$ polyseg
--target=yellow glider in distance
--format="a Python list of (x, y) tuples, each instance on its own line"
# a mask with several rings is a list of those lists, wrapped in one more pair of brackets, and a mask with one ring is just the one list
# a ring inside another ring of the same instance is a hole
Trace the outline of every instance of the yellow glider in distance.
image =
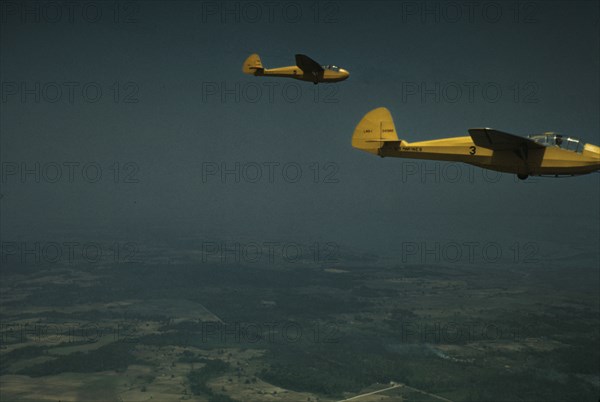
[(285, 77), (312, 82), (315, 84), (322, 83), (329, 83), (343, 81), (349, 77), (349, 72), (346, 70), (333, 65), (322, 66), (307, 56), (299, 54), (295, 55), (297, 66), (291, 66), (267, 69), (263, 67), (261, 60), (258, 54), (252, 54), (244, 62), (242, 69), (244, 73), (257, 76), (264, 76)]
[(373, 110), (365, 115), (355, 128), (352, 140), (352, 146), (363, 151), (384, 157), (395, 157), (462, 162), (486, 169), (515, 174), (522, 180), (530, 176), (571, 176), (587, 174), (600, 170), (600, 147), (590, 144), (584, 144), (575, 138), (552, 133), (522, 137), (487, 128), (477, 128), (469, 129), (469, 136), (457, 137), (409, 143), (398, 138), (392, 117), (388, 109), (382, 107)]

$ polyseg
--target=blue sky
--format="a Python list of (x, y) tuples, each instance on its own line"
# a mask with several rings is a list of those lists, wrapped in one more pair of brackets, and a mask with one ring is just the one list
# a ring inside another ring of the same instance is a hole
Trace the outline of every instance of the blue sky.
[[(393, 255), (399, 241), (509, 241), (513, 239), (551, 244), (566, 241), (570, 246), (597, 250), (600, 234), (599, 174), (566, 179), (533, 178), (525, 182), (462, 165), (377, 158), (350, 147), (353, 128), (366, 112), (381, 105), (391, 109), (399, 135), (409, 141), (465, 135), (470, 127), (486, 126), (521, 135), (555, 130), (600, 145), (599, 92), (599, 7), (597, 2), (469, 2), (284, 2), (275, 7), (268, 2), (149, 2), (121, 3), (90, 2), (96, 8), (54, 9), (46, 3), (35, 3), (30, 9), (11, 1), (2, 10), (0, 73), (2, 82), (1, 156), (3, 167), (0, 232), (5, 240), (25, 233), (41, 237), (68, 230), (124, 232), (135, 238), (153, 227), (172, 234), (184, 227), (207, 236), (252, 236), (257, 239), (325, 240)], [(245, 76), (241, 72), (242, 61), (256, 51), (266, 67), (292, 65), (295, 53), (304, 53), (323, 64), (336, 64), (351, 71), (349, 80), (330, 86), (271, 78)]]

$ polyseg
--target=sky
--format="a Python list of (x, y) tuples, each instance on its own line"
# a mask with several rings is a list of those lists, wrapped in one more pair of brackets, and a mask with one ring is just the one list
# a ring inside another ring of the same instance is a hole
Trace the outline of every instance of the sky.
[[(0, 234), (3, 242), (23, 237), (44, 240), (104, 233), (135, 241), (151, 233), (166, 240), (184, 233), (205, 238), (251, 239), (255, 241), (334, 242), (344, 246), (389, 255), (397, 253), (403, 242), (536, 242), (547, 256), (567, 256), (570, 250), (597, 251), (600, 240), (600, 174), (570, 178), (531, 178), (522, 182), (513, 177), (460, 164), (376, 157), (350, 147), (354, 127), (369, 110), (385, 105), (392, 113), (399, 137), (411, 141), (466, 135), (470, 127), (490, 127), (522, 136), (553, 130), (600, 145), (599, 4), (593, 1), (500, 1), (494, 2), (338, 1), (240, 2), (188, 1), (88, 2), (82, 3), (2, 1), (0, 35), (0, 159)], [(323, 64), (334, 64), (349, 70), (351, 78), (341, 83), (314, 85), (308, 82), (244, 75), (241, 70), (244, 59), (257, 52), (266, 68), (293, 65), (295, 53), (303, 53)]]

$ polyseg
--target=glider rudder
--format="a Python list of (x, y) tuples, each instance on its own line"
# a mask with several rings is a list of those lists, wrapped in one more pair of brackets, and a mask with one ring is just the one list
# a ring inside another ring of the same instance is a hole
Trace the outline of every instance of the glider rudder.
[(363, 117), (356, 127), (352, 139), (352, 146), (356, 148), (376, 155), (379, 154), (379, 149), (387, 142), (401, 142), (398, 137), (396, 131), (392, 117), (388, 109), (384, 107), (380, 107), (369, 112)]
[(242, 71), (247, 74), (254, 74), (258, 71), (264, 70), (261, 60), (258, 54), (254, 54), (250, 55), (245, 61), (243, 65)]

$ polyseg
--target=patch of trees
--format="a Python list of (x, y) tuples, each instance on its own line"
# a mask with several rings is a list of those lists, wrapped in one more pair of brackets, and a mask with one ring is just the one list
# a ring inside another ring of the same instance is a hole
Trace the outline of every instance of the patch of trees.
[(111, 370), (125, 370), (130, 364), (140, 363), (136, 357), (132, 354), (131, 345), (126, 343), (115, 342), (87, 352), (76, 352), (66, 355), (60, 356), (53, 360), (45, 362), (25, 368), (18, 373), (35, 377), (59, 374), (65, 372), (87, 373)]
[(188, 379), (190, 383), (190, 390), (196, 395), (208, 395), (208, 402), (237, 402), (224, 394), (220, 394), (214, 393), (207, 383), (212, 379), (222, 375), (228, 371), (230, 367), (229, 364), (220, 360), (214, 360), (202, 358), (197, 358), (196, 361), (206, 364), (202, 368), (193, 370), (188, 373)]

